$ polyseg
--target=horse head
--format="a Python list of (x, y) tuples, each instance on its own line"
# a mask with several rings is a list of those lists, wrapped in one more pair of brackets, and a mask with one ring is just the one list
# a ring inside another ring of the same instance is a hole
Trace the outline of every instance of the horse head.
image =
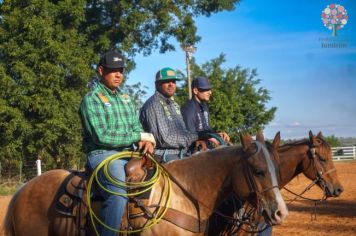
[(307, 177), (316, 182), (317, 185), (323, 190), (327, 197), (337, 197), (343, 192), (343, 188), (338, 178), (335, 167), (333, 163), (332, 155), (332, 151), (330, 145), (326, 141), (320, 131), (316, 136), (310, 130), (309, 135), (309, 149), (308, 154), (309, 158), (303, 162), (304, 168), (304, 173)]
[(271, 224), (281, 224), (288, 214), (288, 210), (279, 190), (276, 174), (276, 170), (271, 158), (271, 155), (278, 155), (277, 148), (279, 145), (279, 140), (277, 134), (272, 144), (267, 147), (262, 133), (259, 132), (256, 136), (256, 141), (252, 140), (251, 136), (247, 135), (240, 137), (244, 154), (243, 154), (241, 163), (242, 167), (239, 171), (243, 171), (245, 178), (243, 179), (233, 178), (233, 183), (234, 191), (240, 196), (246, 200), (258, 209), (258, 212), (264, 216), (265, 220)]

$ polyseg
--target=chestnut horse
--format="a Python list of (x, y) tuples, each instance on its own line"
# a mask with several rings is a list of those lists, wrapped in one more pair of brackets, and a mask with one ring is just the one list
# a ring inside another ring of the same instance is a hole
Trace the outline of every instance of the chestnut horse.
[[(170, 162), (164, 165), (164, 169), (168, 172), (172, 179), (172, 194), (169, 207), (194, 219), (199, 221), (199, 226), (204, 221), (206, 222), (213, 211), (228, 194), (232, 192), (241, 198), (254, 204), (258, 203), (259, 208), (266, 221), (272, 224), (281, 224), (287, 215), (288, 211), (278, 188), (276, 172), (271, 156), (278, 155), (276, 149), (279, 145), (279, 140), (266, 147), (263, 137), (254, 142), (249, 134), (241, 137), (242, 145), (221, 148), (197, 154), (189, 158)], [(68, 176), (69, 172), (64, 170), (51, 170), (33, 179), (26, 184), (15, 194), (10, 202), (4, 225), (6, 235), (43, 235), (76, 235), (76, 226), (72, 217), (65, 217), (54, 210), (54, 201), (56, 193), (63, 180)], [(139, 233), (141, 235), (204, 235), (204, 230), (195, 233), (177, 226), (170, 222), (162, 219), (159, 223)], [(162, 201), (163, 182), (162, 177), (153, 188), (149, 200), (149, 205), (156, 205)], [(131, 226), (140, 228), (147, 220), (142, 217), (130, 222)]]
[[(276, 166), (279, 173), (277, 175), (280, 188), (282, 188), (290, 182), (295, 177), (302, 173), (316, 184), (323, 190), (325, 197), (338, 197), (343, 192), (343, 188), (338, 178), (332, 157), (332, 150), (320, 131), (316, 136), (310, 131), (309, 134), (309, 139), (300, 140), (285, 144), (278, 148), (279, 159), (275, 159)], [(226, 218), (224, 218), (215, 214), (211, 217), (209, 231), (208, 235), (234, 235), (232, 234), (242, 235), (246, 234), (243, 230), (239, 230), (237, 226), (230, 223), (231, 221), (230, 217), (236, 216), (235, 212), (239, 211), (234, 209), (233, 203), (230, 199), (217, 210), (223, 212)], [(280, 133), (278, 132), (275, 138), (280, 139)]]

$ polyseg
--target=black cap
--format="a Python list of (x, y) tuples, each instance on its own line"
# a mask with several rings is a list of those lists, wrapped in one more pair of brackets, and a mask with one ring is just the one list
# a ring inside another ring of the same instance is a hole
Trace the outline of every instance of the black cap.
[(195, 78), (192, 82), (192, 88), (204, 89), (207, 90), (212, 88), (211, 84), (210, 84), (208, 79), (205, 77), (199, 77)]
[(102, 55), (102, 56), (99, 62), (99, 66), (102, 66), (106, 68), (112, 69), (125, 68), (125, 61), (123, 56), (119, 53), (115, 51), (109, 51)]

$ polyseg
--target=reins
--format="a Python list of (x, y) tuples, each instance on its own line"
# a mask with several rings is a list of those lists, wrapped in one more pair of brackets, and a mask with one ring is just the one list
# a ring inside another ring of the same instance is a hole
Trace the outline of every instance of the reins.
[(240, 229), (248, 233), (258, 233), (262, 232), (267, 229), (269, 225), (264, 226), (262, 229), (252, 230), (247, 230), (240, 227), (244, 224), (248, 225), (253, 228), (258, 228), (258, 224), (254, 224), (254, 220), (251, 219), (251, 217), (254, 213), (255, 209), (259, 209), (259, 215), (261, 215), (263, 210), (260, 206), (260, 201), (261, 195), (265, 192), (270, 190), (274, 188), (279, 188), (279, 186), (270, 186), (262, 190), (258, 190), (255, 179), (254, 180), (253, 174), (249, 166), (247, 161), (249, 157), (253, 156), (260, 152), (262, 148), (262, 144), (258, 142), (255, 142), (257, 149), (255, 153), (250, 156), (246, 158), (242, 157), (242, 163), (244, 176), (245, 178), (251, 194), (255, 193), (256, 200), (256, 204), (255, 208), (251, 208), (248, 212), (244, 207), (244, 212), (240, 212), (235, 216), (227, 216), (218, 211), (214, 210), (213, 212), (228, 221), (228, 223), (232, 225), (237, 226), (236, 228), (231, 228), (229, 234), (230, 235), (237, 233), (239, 229)]
[[(316, 212), (317, 204), (326, 201), (327, 199), (326, 187), (323, 178), (323, 176), (331, 173), (337, 170), (336, 169), (336, 168), (329, 169), (328, 171), (324, 172), (323, 168), (319, 171), (316, 164), (317, 155), (316, 151), (316, 147), (321, 144), (320, 143), (317, 145), (309, 145), (309, 152), (311, 156), (311, 162), (313, 163), (313, 167), (315, 171), (315, 175), (316, 177), (300, 194), (296, 193), (285, 187), (282, 188), (286, 190), (286, 191), (296, 196), (295, 197), (294, 199), (288, 200), (290, 204), (298, 199), (302, 199), (313, 202), (314, 204), (314, 211), (312, 216), (312, 220), (316, 220)], [(313, 186), (317, 184), (319, 182), (321, 186), (323, 191), (323, 195), (320, 199), (316, 199), (303, 196), (303, 194), (310, 190)]]
[[(337, 169), (333, 168), (325, 172), (323, 171), (325, 170), (318, 170), (318, 169), (316, 165), (316, 145), (311, 145), (313, 146), (310, 146), (309, 152), (311, 155), (311, 162), (313, 163), (313, 167), (315, 171), (315, 175), (316, 177), (300, 194), (296, 193), (285, 187), (283, 187), (285, 190), (292, 194), (296, 196), (296, 197), (288, 202), (292, 203), (293, 202), (299, 198), (306, 200), (308, 200), (314, 202), (321, 202), (326, 200), (327, 198), (326, 190), (324, 185), (323, 176), (333, 172)], [(323, 188), (323, 194), (322, 198), (318, 199), (314, 199), (306, 197), (303, 196), (304, 193), (310, 190), (313, 186), (317, 184), (319, 182), (322, 184)]]
[[(253, 142), (257, 145), (257, 150), (252, 154), (247, 157), (241, 157), (241, 161), (243, 166), (243, 172), (251, 193), (256, 193), (257, 205), (259, 204), (259, 197), (261, 197), (261, 194), (271, 189), (275, 188), (279, 188), (279, 186), (271, 186), (264, 189), (260, 191), (258, 189), (255, 181), (253, 177), (253, 174), (249, 165), (248, 164), (247, 160), (251, 157), (257, 154), (261, 151), (262, 147), (262, 145), (258, 142)], [(173, 176), (170, 173), (164, 166), (159, 163), (157, 164), (167, 173), (169, 177), (184, 193), (195, 206), (197, 209), (198, 216), (198, 220), (201, 221), (200, 214), (200, 210), (199, 206), (201, 206), (231, 222), (231, 221), (235, 221), (237, 220), (233, 217), (227, 216), (216, 210), (212, 209), (209, 207), (204, 203), (195, 198), (185, 187), (181, 185), (177, 179)], [(198, 225), (203, 225), (200, 221)], [(238, 221), (241, 222), (245, 219), (242, 219)]]

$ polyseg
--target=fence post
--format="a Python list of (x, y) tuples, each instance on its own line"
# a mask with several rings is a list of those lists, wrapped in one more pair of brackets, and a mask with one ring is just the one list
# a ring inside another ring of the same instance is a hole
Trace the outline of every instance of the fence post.
[(356, 146), (353, 146), (353, 159), (356, 159)]
[(41, 175), (41, 171), (42, 173), (41, 168), (41, 160), (39, 159), (36, 160), (37, 170), (37, 176)]
[(20, 160), (19, 173), (19, 181), (21, 184), (22, 180), (22, 170), (23, 166), (22, 163), (23, 165), (22, 160)]

